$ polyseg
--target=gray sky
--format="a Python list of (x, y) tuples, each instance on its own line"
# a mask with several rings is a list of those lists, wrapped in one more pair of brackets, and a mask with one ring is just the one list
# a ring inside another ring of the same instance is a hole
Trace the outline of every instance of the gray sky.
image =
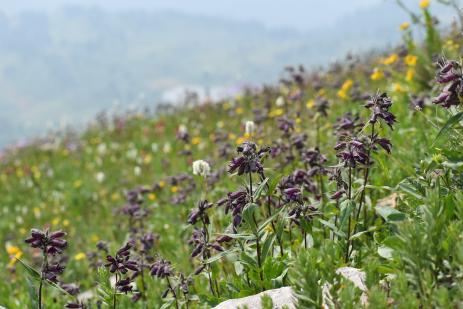
[(96, 6), (106, 9), (125, 10), (129, 9), (144, 10), (173, 10), (188, 13), (199, 14), (241, 21), (256, 21), (268, 26), (278, 28), (291, 28), (303, 31), (329, 25), (338, 18), (362, 8), (373, 6), (385, 0), (0, 0), (0, 9), (6, 12), (10, 13), (28, 9), (39, 10), (54, 10), (65, 5)]

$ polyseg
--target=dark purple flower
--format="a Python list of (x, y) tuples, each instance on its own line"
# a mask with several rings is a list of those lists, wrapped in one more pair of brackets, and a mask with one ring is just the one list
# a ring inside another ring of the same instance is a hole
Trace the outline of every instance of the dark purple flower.
[(150, 274), (153, 276), (160, 278), (164, 278), (169, 277), (173, 275), (173, 270), (170, 262), (163, 259), (160, 259), (153, 263), (150, 269)]
[(372, 113), (369, 122), (373, 124), (376, 123), (379, 119), (383, 119), (392, 130), (393, 125), (396, 121), (395, 116), (388, 110), (392, 105), (392, 101), (387, 95), (387, 93), (383, 93), (381, 94), (377, 94), (371, 97), (369, 101), (363, 106), (370, 109)]
[(440, 94), (431, 101), (435, 104), (438, 104), (445, 108), (448, 108), (454, 105), (460, 105), (460, 97), (463, 93), (463, 78), (462, 67), (460, 63), (456, 61), (452, 60), (449, 61), (441, 57), (438, 62), (439, 69), (436, 75), (436, 82), (445, 85)]

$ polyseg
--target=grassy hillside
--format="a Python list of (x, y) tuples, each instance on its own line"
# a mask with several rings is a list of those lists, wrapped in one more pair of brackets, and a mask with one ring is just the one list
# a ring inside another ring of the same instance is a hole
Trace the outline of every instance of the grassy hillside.
[[(443, 53), (447, 59), (459, 59), (461, 51), (461, 30), (458, 25), (442, 38), (435, 28), (425, 0), (416, 27), (421, 27), (426, 34), (424, 43), (414, 42), (408, 23), (401, 25), (404, 45), (376, 57), (353, 56), (323, 72), (306, 72), (300, 68), (287, 68), (280, 84), (249, 91), (231, 100), (188, 105), (156, 116), (148, 110), (111, 117), (103, 115), (83, 132), (68, 132), (16, 149), (5, 151), (0, 164), (0, 242), (6, 246), (0, 260), (2, 269), (0, 291), (0, 304), (8, 308), (22, 308), (37, 305), (39, 286), (43, 283), (41, 300), (45, 308), (58, 308), (75, 301), (74, 293), (89, 307), (147, 308), (172, 307), (208, 308), (226, 299), (250, 295), (265, 289), (292, 285), (302, 308), (320, 307), (359, 308), (367, 298), (371, 308), (458, 307), (463, 296), (461, 285), (463, 258), (461, 189), (462, 179), (460, 92), (461, 68), (457, 62), (437, 62), (436, 55)], [(27, 244), (32, 228), (65, 231), (68, 244), (62, 253), (44, 254), (42, 249), (62, 251), (62, 242), (48, 243), (47, 236), (35, 231)], [(344, 265), (365, 273), (363, 291), (335, 271)], [(56, 285), (50, 265), (56, 262), (66, 267)], [(445, 104), (432, 104), (432, 99), (440, 94), (445, 83), (453, 84), (442, 92), (449, 97)], [(107, 255), (121, 259), (118, 270), (112, 269)], [(448, 64), (452, 68), (435, 78), (435, 73)], [(109, 278), (119, 282), (116, 297)], [(134, 265), (125, 268), (127, 251)], [(65, 284), (78, 283), (80, 292)], [(134, 275), (134, 285), (123, 284)]]

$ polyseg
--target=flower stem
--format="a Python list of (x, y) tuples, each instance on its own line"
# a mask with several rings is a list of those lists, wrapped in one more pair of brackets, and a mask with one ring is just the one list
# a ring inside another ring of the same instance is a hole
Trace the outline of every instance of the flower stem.
[[(347, 263), (349, 256), (349, 251), (351, 239), (350, 240), (351, 228), (351, 221), (352, 217), (349, 213), (348, 225), (347, 236), (347, 242), (345, 256), (345, 262)], [(349, 173), (348, 180), (348, 198), (351, 203), (352, 195), (352, 168), (353, 167), (349, 166), (349, 170), (348, 175)], [(350, 203), (348, 207), (351, 207)]]

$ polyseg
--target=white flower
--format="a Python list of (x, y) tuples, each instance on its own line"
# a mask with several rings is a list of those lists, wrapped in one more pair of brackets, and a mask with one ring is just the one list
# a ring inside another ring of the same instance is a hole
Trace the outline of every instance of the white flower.
[(163, 147), (163, 152), (166, 154), (171, 152), (171, 147), (170, 143), (166, 142)]
[(139, 166), (135, 166), (134, 169), (134, 174), (137, 176), (141, 175), (141, 168)]
[(103, 155), (106, 153), (107, 148), (105, 143), (101, 143), (103, 144), (99, 144), (97, 148), (97, 150), (98, 154)]
[(246, 121), (245, 126), (245, 133), (248, 135), (252, 135), (254, 134), (256, 130), (256, 126), (254, 122), (252, 121)]
[(98, 172), (95, 176), (96, 180), (100, 183), (104, 181), (105, 177), (105, 174), (102, 172)]
[(186, 126), (182, 124), (178, 127), (178, 133), (181, 134), (187, 134), (188, 132), (188, 130)]
[(285, 105), (285, 101), (283, 97), (281, 96), (279, 96), (276, 100), (275, 102), (276, 106), (281, 107)]
[(210, 174), (211, 169), (209, 163), (203, 160), (197, 160), (193, 162), (192, 166), (194, 175), (199, 175), (205, 177)]

